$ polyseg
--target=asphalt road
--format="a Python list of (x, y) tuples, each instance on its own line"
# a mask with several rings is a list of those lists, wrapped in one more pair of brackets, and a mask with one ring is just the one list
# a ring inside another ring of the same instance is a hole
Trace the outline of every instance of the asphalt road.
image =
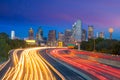
[(8, 61), (7, 61), (5, 65), (0, 71), (0, 79), (5, 80), (65, 80), (63, 76), (51, 65), (43, 58), (38, 54), (38, 50), (42, 48), (29, 48), (27, 49), (18, 49), (14, 50), (11, 54), (10, 52), (10, 57)]
[[(13, 54), (14, 50), (13, 50), (9, 53), (9, 57), (8, 61), (5, 62), (1, 68), (2, 68), (0, 71), (0, 79), (4, 76), (10, 66), (11, 67), (13, 64)], [(18, 53), (18, 57), (20, 57), (20, 53), (24, 50), (19, 50)]]
[(70, 65), (79, 70), (79, 69), (84, 71), (85, 72), (86, 72), (94, 76), (95, 77), (97, 78), (95, 79), (95, 78), (92, 80), (96, 80), (96, 79), (103, 80), (120, 80), (120, 69), (118, 68), (117, 68), (107, 65), (100, 63), (96, 60), (95, 61), (92, 57), (92, 60), (88, 60), (80, 58), (74, 51), (74, 50), (65, 49), (65, 48), (63, 49), (55, 49), (50, 52), (50, 54), (56, 58), (57, 59), (64, 62), (65, 63)]
[(40, 51), (40, 55), (46, 59), (53, 67), (54, 65), (54, 69), (55, 68), (64, 76), (66, 80), (85, 80), (87, 79), (82, 76), (78, 74), (69, 68), (59, 63), (50, 57), (46, 54), (45, 55), (46, 51), (45, 50), (41, 50), (43, 51)]

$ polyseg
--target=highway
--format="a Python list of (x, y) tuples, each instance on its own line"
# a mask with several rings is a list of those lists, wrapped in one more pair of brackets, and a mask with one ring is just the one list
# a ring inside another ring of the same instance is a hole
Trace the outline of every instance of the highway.
[(0, 79), (5, 80), (65, 80), (65, 78), (61, 75), (63, 74), (61, 74), (44, 59), (38, 54), (38, 50), (42, 48), (29, 48), (31, 49), (27, 48), (29, 49), (23, 49), (21, 52), (21, 49), (17, 49), (12, 52), (14, 53), (11, 53), (11, 56), (9, 60), (1, 70), (0, 72), (1, 74)]
[[(60, 63), (55, 60), (49, 56), (47, 55), (50, 53), (46, 54), (45, 55), (46, 51), (44, 50), (40, 51), (41, 54), (39, 54), (43, 57), (53, 66), (64, 76), (66, 80), (92, 80), (89, 76), (88, 78), (83, 76), (82, 76), (74, 71), (68, 67), (67, 67)], [(95, 79), (95, 78), (94, 77), (94, 79)]]
[(10, 57), (9, 58), (5, 63), (0, 66), (0, 80), (120, 80), (120, 69), (103, 64), (100, 63), (96, 61), (93, 61), (82, 59), (73, 51), (73, 52), (70, 50), (65, 48), (59, 49), (61, 48), (49, 48), (42, 47), (38, 48), (34, 48), (20, 49), (16, 49), (9, 52)]
[(69, 51), (71, 50), (65, 49), (55, 49), (51, 51), (51, 55), (58, 59), (59, 60), (63, 61), (63, 62), (67, 63), (72, 66), (78, 69), (79, 71), (79, 69), (89, 73), (90, 74), (96, 77), (96, 79), (94, 80), (98, 79), (99, 80), (120, 80), (120, 70), (119, 68), (115, 68), (104, 64), (102, 64), (96, 61), (91, 61), (83, 59), (82, 59), (73, 52)]

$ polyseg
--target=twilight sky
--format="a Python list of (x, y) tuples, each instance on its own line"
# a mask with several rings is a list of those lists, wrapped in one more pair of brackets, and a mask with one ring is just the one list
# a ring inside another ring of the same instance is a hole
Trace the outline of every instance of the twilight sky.
[(23, 38), (28, 36), (28, 32), (29, 28), (33, 27), (35, 34), (39, 26), (43, 26), (42, 27), (44, 30), (44, 35), (47, 36), (47, 34), (48, 30), (52, 29), (56, 29), (58, 33), (59, 32), (63, 31), (66, 29), (71, 29), (73, 23), (79, 19), (81, 19), (83, 24), (83, 26), (82, 27), (87, 30), (88, 29), (87, 26), (89, 25), (93, 25), (95, 30), (95, 34), (97, 32), (101, 32), (101, 31), (105, 32), (105, 37), (108, 38), (109, 36), (108, 29), (109, 27), (113, 27), (114, 28), (113, 37), (115, 39), (119, 39), (120, 41), (120, 0), (0, 0), (0, 32), (5, 32), (9, 34), (10, 36), (10, 31), (13, 30), (15, 30), (17, 38), (18, 37), (19, 37)]

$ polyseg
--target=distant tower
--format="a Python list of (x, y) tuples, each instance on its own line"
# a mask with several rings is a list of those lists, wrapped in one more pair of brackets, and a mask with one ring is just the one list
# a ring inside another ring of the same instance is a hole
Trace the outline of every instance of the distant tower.
[(90, 39), (94, 38), (94, 31), (93, 26), (88, 26), (88, 39)]
[(70, 29), (66, 29), (64, 35), (64, 41), (65, 45), (69, 44), (71, 41), (72, 31)]
[(43, 31), (41, 27), (39, 27), (36, 35), (36, 41), (38, 45), (41, 45), (41, 43), (44, 43), (43, 35)]
[(11, 39), (15, 39), (15, 31), (12, 30), (11, 33)]
[(111, 40), (112, 38), (112, 34), (114, 30), (113, 28), (109, 28), (110, 38)]
[(38, 41), (43, 41), (43, 31), (41, 27), (40, 26), (37, 33), (38, 37)]
[(78, 50), (80, 50), (80, 43), (82, 39), (82, 24), (81, 20), (78, 20), (73, 26), (72, 30), (72, 34), (71, 38), (76, 42), (78, 46)]
[(99, 33), (97, 32), (96, 34), (96, 38), (98, 38), (99, 37)]
[(99, 35), (100, 38), (104, 38), (104, 32), (100, 32)]
[(50, 30), (48, 34), (48, 42), (50, 46), (55, 46), (56, 38), (56, 30)]
[(34, 38), (34, 33), (32, 28), (30, 28), (29, 33), (29, 40), (33, 40)]
[(63, 43), (64, 39), (64, 34), (59, 32), (58, 35), (58, 41), (62, 41)]
[(82, 24), (81, 20), (79, 20), (73, 25), (72, 32), (72, 37), (75, 41), (80, 42), (81, 42), (82, 32)]

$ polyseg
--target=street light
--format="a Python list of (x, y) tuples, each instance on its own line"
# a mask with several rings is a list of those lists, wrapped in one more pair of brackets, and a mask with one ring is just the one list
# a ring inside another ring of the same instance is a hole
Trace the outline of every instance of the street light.
[(94, 53), (96, 51), (95, 46), (96, 45), (95, 41), (96, 37), (94, 35)]
[(81, 41), (76, 41), (76, 42), (78, 46), (78, 51), (80, 51), (80, 49)]
[(109, 28), (110, 37), (110, 41), (112, 38), (112, 34), (114, 30), (113, 28)]

